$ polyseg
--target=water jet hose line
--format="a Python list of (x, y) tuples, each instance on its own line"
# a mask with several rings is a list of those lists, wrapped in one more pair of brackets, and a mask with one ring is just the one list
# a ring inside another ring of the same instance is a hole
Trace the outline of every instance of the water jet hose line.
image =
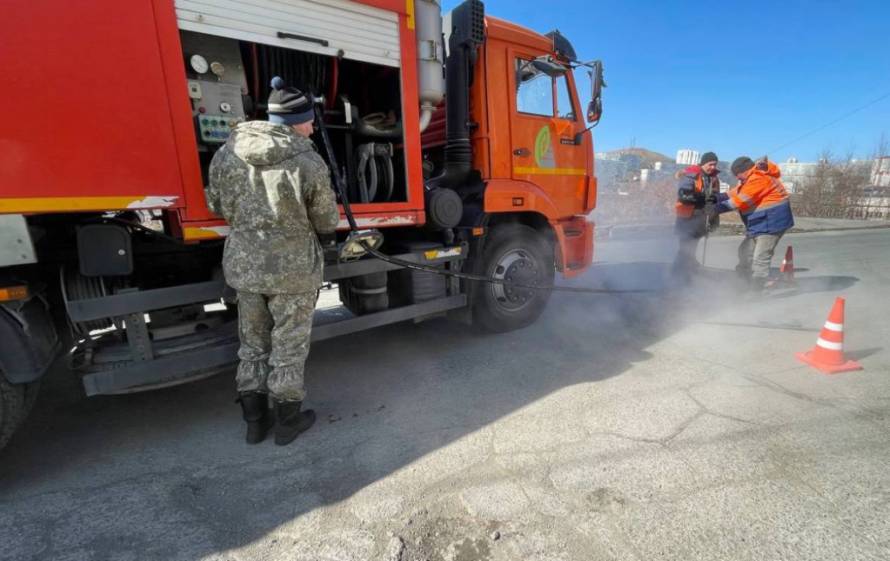
[[(477, 282), (503, 285), (521, 289), (590, 294), (635, 294), (656, 293), (661, 291), (653, 289), (613, 289), (563, 286), (554, 285), (544, 286), (526, 284), (469, 273), (445, 270), (437, 267), (410, 262), (385, 254), (370, 246), (364, 241), (359, 241), (363, 248), (372, 256), (385, 262), (405, 268), (425, 272)], [(355, 233), (359, 230), (348, 199), (344, 182), (336, 162), (333, 149), (323, 119), (323, 114), (320, 109), (320, 105), (316, 103), (315, 107), (316, 115), (316, 122), (329, 162), (336, 190), (340, 197), (347, 220), (351, 232)]]

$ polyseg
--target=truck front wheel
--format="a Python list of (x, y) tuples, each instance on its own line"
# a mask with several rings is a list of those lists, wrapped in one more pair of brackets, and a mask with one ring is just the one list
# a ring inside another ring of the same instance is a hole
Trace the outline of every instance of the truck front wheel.
[(493, 227), (486, 241), (479, 272), (485, 276), (505, 283), (480, 283), (477, 287), (477, 292), (474, 304), (474, 319), (487, 330), (495, 332), (505, 332), (528, 326), (536, 320), (543, 311), (552, 291), (510, 285), (510, 283), (529, 286), (553, 286), (555, 271), (553, 247), (541, 233), (531, 227), (520, 224), (506, 224)]

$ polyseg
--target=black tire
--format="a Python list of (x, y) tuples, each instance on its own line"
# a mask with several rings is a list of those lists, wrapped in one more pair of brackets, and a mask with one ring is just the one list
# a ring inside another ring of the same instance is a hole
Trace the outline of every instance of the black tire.
[(25, 420), (31, 411), (36, 401), (40, 386), (39, 380), (23, 385), (23, 392), (24, 396), (23, 401), (22, 414), (18, 424), (20, 424)]
[[(555, 266), (553, 248), (545, 236), (533, 228), (520, 224), (506, 224), (493, 227), (485, 242), (481, 265), (476, 271), (489, 278), (493, 277), (528, 285), (552, 286), (555, 278)], [(521, 289), (494, 283), (477, 283), (473, 308), (474, 320), (486, 330), (494, 332), (505, 332), (525, 327), (536, 321), (543, 311), (551, 294), (550, 290)]]
[(15, 385), (8, 382), (0, 372), (0, 450), (4, 447), (20, 424), (27, 412), (25, 405), (25, 389), (24, 385)]

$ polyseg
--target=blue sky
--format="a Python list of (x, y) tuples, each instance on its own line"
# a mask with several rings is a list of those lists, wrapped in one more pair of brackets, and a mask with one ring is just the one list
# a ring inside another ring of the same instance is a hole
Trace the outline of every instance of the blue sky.
[[(744, 153), (754, 156), (768, 153), (773, 160), (782, 161), (793, 155), (804, 161), (814, 160), (824, 148), (838, 155), (870, 156), (883, 132), (890, 138), (890, 97), (788, 147), (775, 149), (890, 92), (890, 1), (854, 1), (704, 2), (609, 0), (487, 0), (485, 11), (543, 33), (558, 27), (573, 43), (580, 59), (603, 59), (607, 84), (604, 117), (594, 133), (597, 152), (634, 145), (673, 155), (681, 147), (715, 151), (725, 161)], [(443, 9), (450, 9), (459, 2), (444, 0)]]

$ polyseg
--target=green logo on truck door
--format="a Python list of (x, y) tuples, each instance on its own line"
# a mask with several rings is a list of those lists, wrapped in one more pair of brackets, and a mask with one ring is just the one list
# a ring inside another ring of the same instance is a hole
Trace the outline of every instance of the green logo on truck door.
[(555, 167), (555, 163), (551, 141), (551, 136), (549, 126), (544, 126), (539, 131), (536, 136), (534, 153), (536, 162), (538, 167), (549, 168)]

